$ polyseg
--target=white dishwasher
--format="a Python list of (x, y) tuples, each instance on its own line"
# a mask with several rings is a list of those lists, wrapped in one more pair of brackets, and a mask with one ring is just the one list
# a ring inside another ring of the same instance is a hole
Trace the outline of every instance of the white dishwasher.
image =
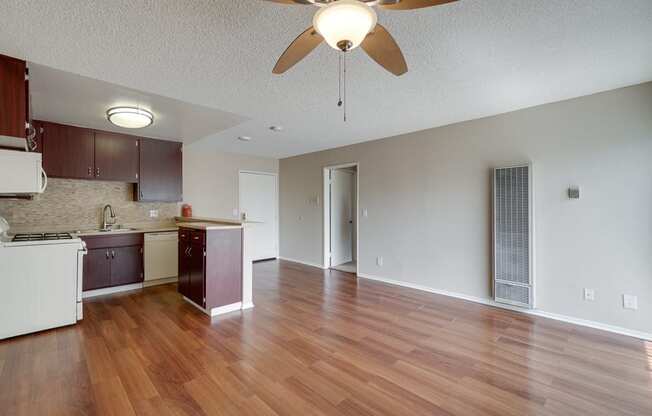
[(147, 281), (177, 277), (178, 273), (178, 232), (161, 232), (159, 233), (146, 233), (144, 237), (144, 280)]

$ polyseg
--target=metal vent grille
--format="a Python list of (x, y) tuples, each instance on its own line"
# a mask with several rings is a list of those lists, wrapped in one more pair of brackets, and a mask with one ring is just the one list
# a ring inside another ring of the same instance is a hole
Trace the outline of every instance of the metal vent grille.
[(495, 287), (496, 293), (495, 297), (497, 301), (498, 300), (509, 303), (516, 303), (522, 305), (530, 305), (530, 288), (526, 286), (520, 286), (497, 282)]
[(494, 297), (496, 301), (524, 306), (533, 307), (532, 248), (531, 226), (532, 222), (531, 169), (529, 165), (504, 168), (498, 168), (494, 170), (494, 214), (493, 218), (494, 240)]

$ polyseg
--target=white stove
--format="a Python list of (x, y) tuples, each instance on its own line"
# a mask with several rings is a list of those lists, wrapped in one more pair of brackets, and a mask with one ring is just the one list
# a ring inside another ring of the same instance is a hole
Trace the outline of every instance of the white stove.
[(0, 339), (11, 337), (57, 327), (74, 324), (83, 317), (82, 304), (83, 257), (87, 252), (84, 242), (68, 233), (31, 233), (12, 236), (3, 235), (0, 239), (0, 283), (3, 287), (2, 300), (0, 304)]

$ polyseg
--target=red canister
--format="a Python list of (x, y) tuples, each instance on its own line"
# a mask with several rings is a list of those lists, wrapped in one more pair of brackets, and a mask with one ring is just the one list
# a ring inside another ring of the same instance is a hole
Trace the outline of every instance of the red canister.
[(182, 207), (181, 212), (183, 217), (192, 217), (192, 206), (189, 204), (183, 204)]

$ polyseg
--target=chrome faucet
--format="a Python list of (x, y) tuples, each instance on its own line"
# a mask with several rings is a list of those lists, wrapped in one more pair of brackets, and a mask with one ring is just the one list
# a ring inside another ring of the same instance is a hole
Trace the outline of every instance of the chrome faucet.
[[(103, 215), (102, 230), (110, 230), (112, 226), (116, 223), (116, 216), (111, 205), (109, 204), (108, 204), (104, 206), (103, 211)], [(110, 218), (108, 221), (107, 218), (107, 210), (109, 213)]]

